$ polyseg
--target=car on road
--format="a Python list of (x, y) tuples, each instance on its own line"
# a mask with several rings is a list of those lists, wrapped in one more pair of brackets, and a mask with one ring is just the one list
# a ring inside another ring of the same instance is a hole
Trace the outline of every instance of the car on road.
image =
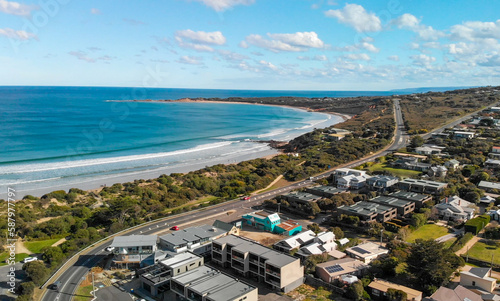
[(59, 290), (62, 286), (62, 282), (60, 281), (55, 281), (50, 287), (51, 289), (59, 291)]
[(22, 262), (22, 263), (26, 263), (34, 261), (36, 261), (39, 259), (36, 257), (26, 257)]
[(180, 229), (178, 226), (174, 226), (170, 228), (172, 229), (170, 230), (177, 231)]
[(248, 196), (245, 196), (241, 197), (241, 200), (248, 200), (252, 197)]
[(105, 248), (105, 251), (110, 252), (111, 252), (116, 248), (114, 247), (108, 246), (110, 247)]

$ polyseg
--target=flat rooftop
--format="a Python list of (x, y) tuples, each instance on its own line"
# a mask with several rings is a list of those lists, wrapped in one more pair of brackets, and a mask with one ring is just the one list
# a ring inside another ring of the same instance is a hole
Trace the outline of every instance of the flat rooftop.
[(422, 185), (426, 186), (441, 187), (448, 185), (445, 183), (433, 181), (424, 180), (410, 179), (405, 179), (399, 182), (400, 183), (410, 184), (415, 185)]
[(346, 252), (348, 252), (356, 255), (362, 258), (374, 255), (388, 253), (389, 250), (386, 248), (377, 244), (371, 242), (367, 242), (367, 243), (362, 244), (346, 249)]
[(197, 241), (204, 238), (209, 238), (217, 236), (223, 233), (227, 233), (227, 231), (213, 226), (207, 225), (196, 227), (192, 227), (184, 229), (174, 232), (160, 236), (160, 239), (169, 243), (173, 245), (179, 245)]
[(293, 198), (298, 199), (301, 201), (308, 202), (314, 201), (319, 199), (322, 198), (318, 196), (310, 193), (304, 192), (294, 192), (283, 195), (283, 196), (288, 198), (289, 197)]
[(375, 213), (379, 214), (390, 210), (396, 210), (392, 207), (391, 207), (375, 203), (363, 201), (362, 201), (349, 206), (342, 206), (338, 208), (340, 209), (362, 215), (370, 216), (374, 214)]
[(412, 204), (414, 203), (408, 200), (405, 200), (393, 197), (379, 196), (369, 200), (369, 201), (392, 207), (404, 208), (405, 207)]
[(157, 241), (157, 235), (131, 235), (129, 236), (118, 236), (114, 238), (112, 243), (109, 247), (124, 247), (145, 246), (152, 246), (156, 245)]
[(307, 189), (310, 191), (315, 191), (325, 193), (337, 194), (338, 193), (345, 192), (345, 190), (339, 189), (335, 187), (331, 186), (325, 186), (321, 185), (319, 186), (315, 186)]
[(421, 201), (431, 197), (428, 195), (411, 192), (402, 191), (398, 191), (390, 194), (388, 195), (394, 197), (398, 198), (405, 199), (412, 201)]
[(181, 266), (192, 261), (198, 260), (202, 257), (195, 254), (188, 252), (184, 252), (186, 253), (181, 253), (172, 257), (162, 260), (159, 262), (163, 265), (172, 268), (177, 268), (175, 267)]
[(275, 226), (282, 228), (286, 231), (288, 231), (294, 229), (300, 226), (301, 225), (297, 222), (293, 220), (289, 220), (285, 221), (283, 221), (279, 224)]

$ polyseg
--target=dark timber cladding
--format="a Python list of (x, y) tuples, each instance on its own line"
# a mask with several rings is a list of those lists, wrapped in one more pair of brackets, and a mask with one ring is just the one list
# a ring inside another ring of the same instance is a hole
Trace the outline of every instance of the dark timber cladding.
[(389, 194), (390, 197), (393, 197), (414, 202), (416, 206), (416, 208), (421, 208), (424, 204), (425, 203), (431, 200), (432, 200), (432, 196), (424, 194), (415, 193), (415, 192), (402, 191), (398, 191), (393, 193)]
[(392, 197), (380, 196), (378, 196), (368, 201), (375, 203), (387, 206), (396, 208), (399, 216), (402, 217), (407, 215), (415, 210), (415, 203), (411, 201), (404, 200)]
[(366, 221), (372, 221), (385, 222), (397, 217), (397, 210), (396, 208), (378, 204), (364, 201), (362, 201), (349, 206), (344, 206), (338, 207), (337, 214), (343, 214), (351, 216), (358, 216), (361, 220)]

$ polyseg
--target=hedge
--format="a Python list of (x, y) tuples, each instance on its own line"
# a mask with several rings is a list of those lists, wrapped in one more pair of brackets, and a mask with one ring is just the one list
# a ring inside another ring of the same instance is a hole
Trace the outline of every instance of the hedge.
[(472, 233), (476, 236), (490, 221), (490, 216), (488, 215), (481, 215), (466, 222), (464, 227), (465, 231), (465, 233)]

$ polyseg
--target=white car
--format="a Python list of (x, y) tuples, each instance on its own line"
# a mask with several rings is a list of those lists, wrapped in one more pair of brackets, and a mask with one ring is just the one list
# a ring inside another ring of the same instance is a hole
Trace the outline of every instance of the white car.
[(116, 247), (111, 247), (111, 246), (104, 249), (108, 252), (112, 252), (115, 248)]
[(26, 263), (34, 261), (36, 261), (39, 259), (36, 257), (26, 257), (22, 262), (22, 263)]

